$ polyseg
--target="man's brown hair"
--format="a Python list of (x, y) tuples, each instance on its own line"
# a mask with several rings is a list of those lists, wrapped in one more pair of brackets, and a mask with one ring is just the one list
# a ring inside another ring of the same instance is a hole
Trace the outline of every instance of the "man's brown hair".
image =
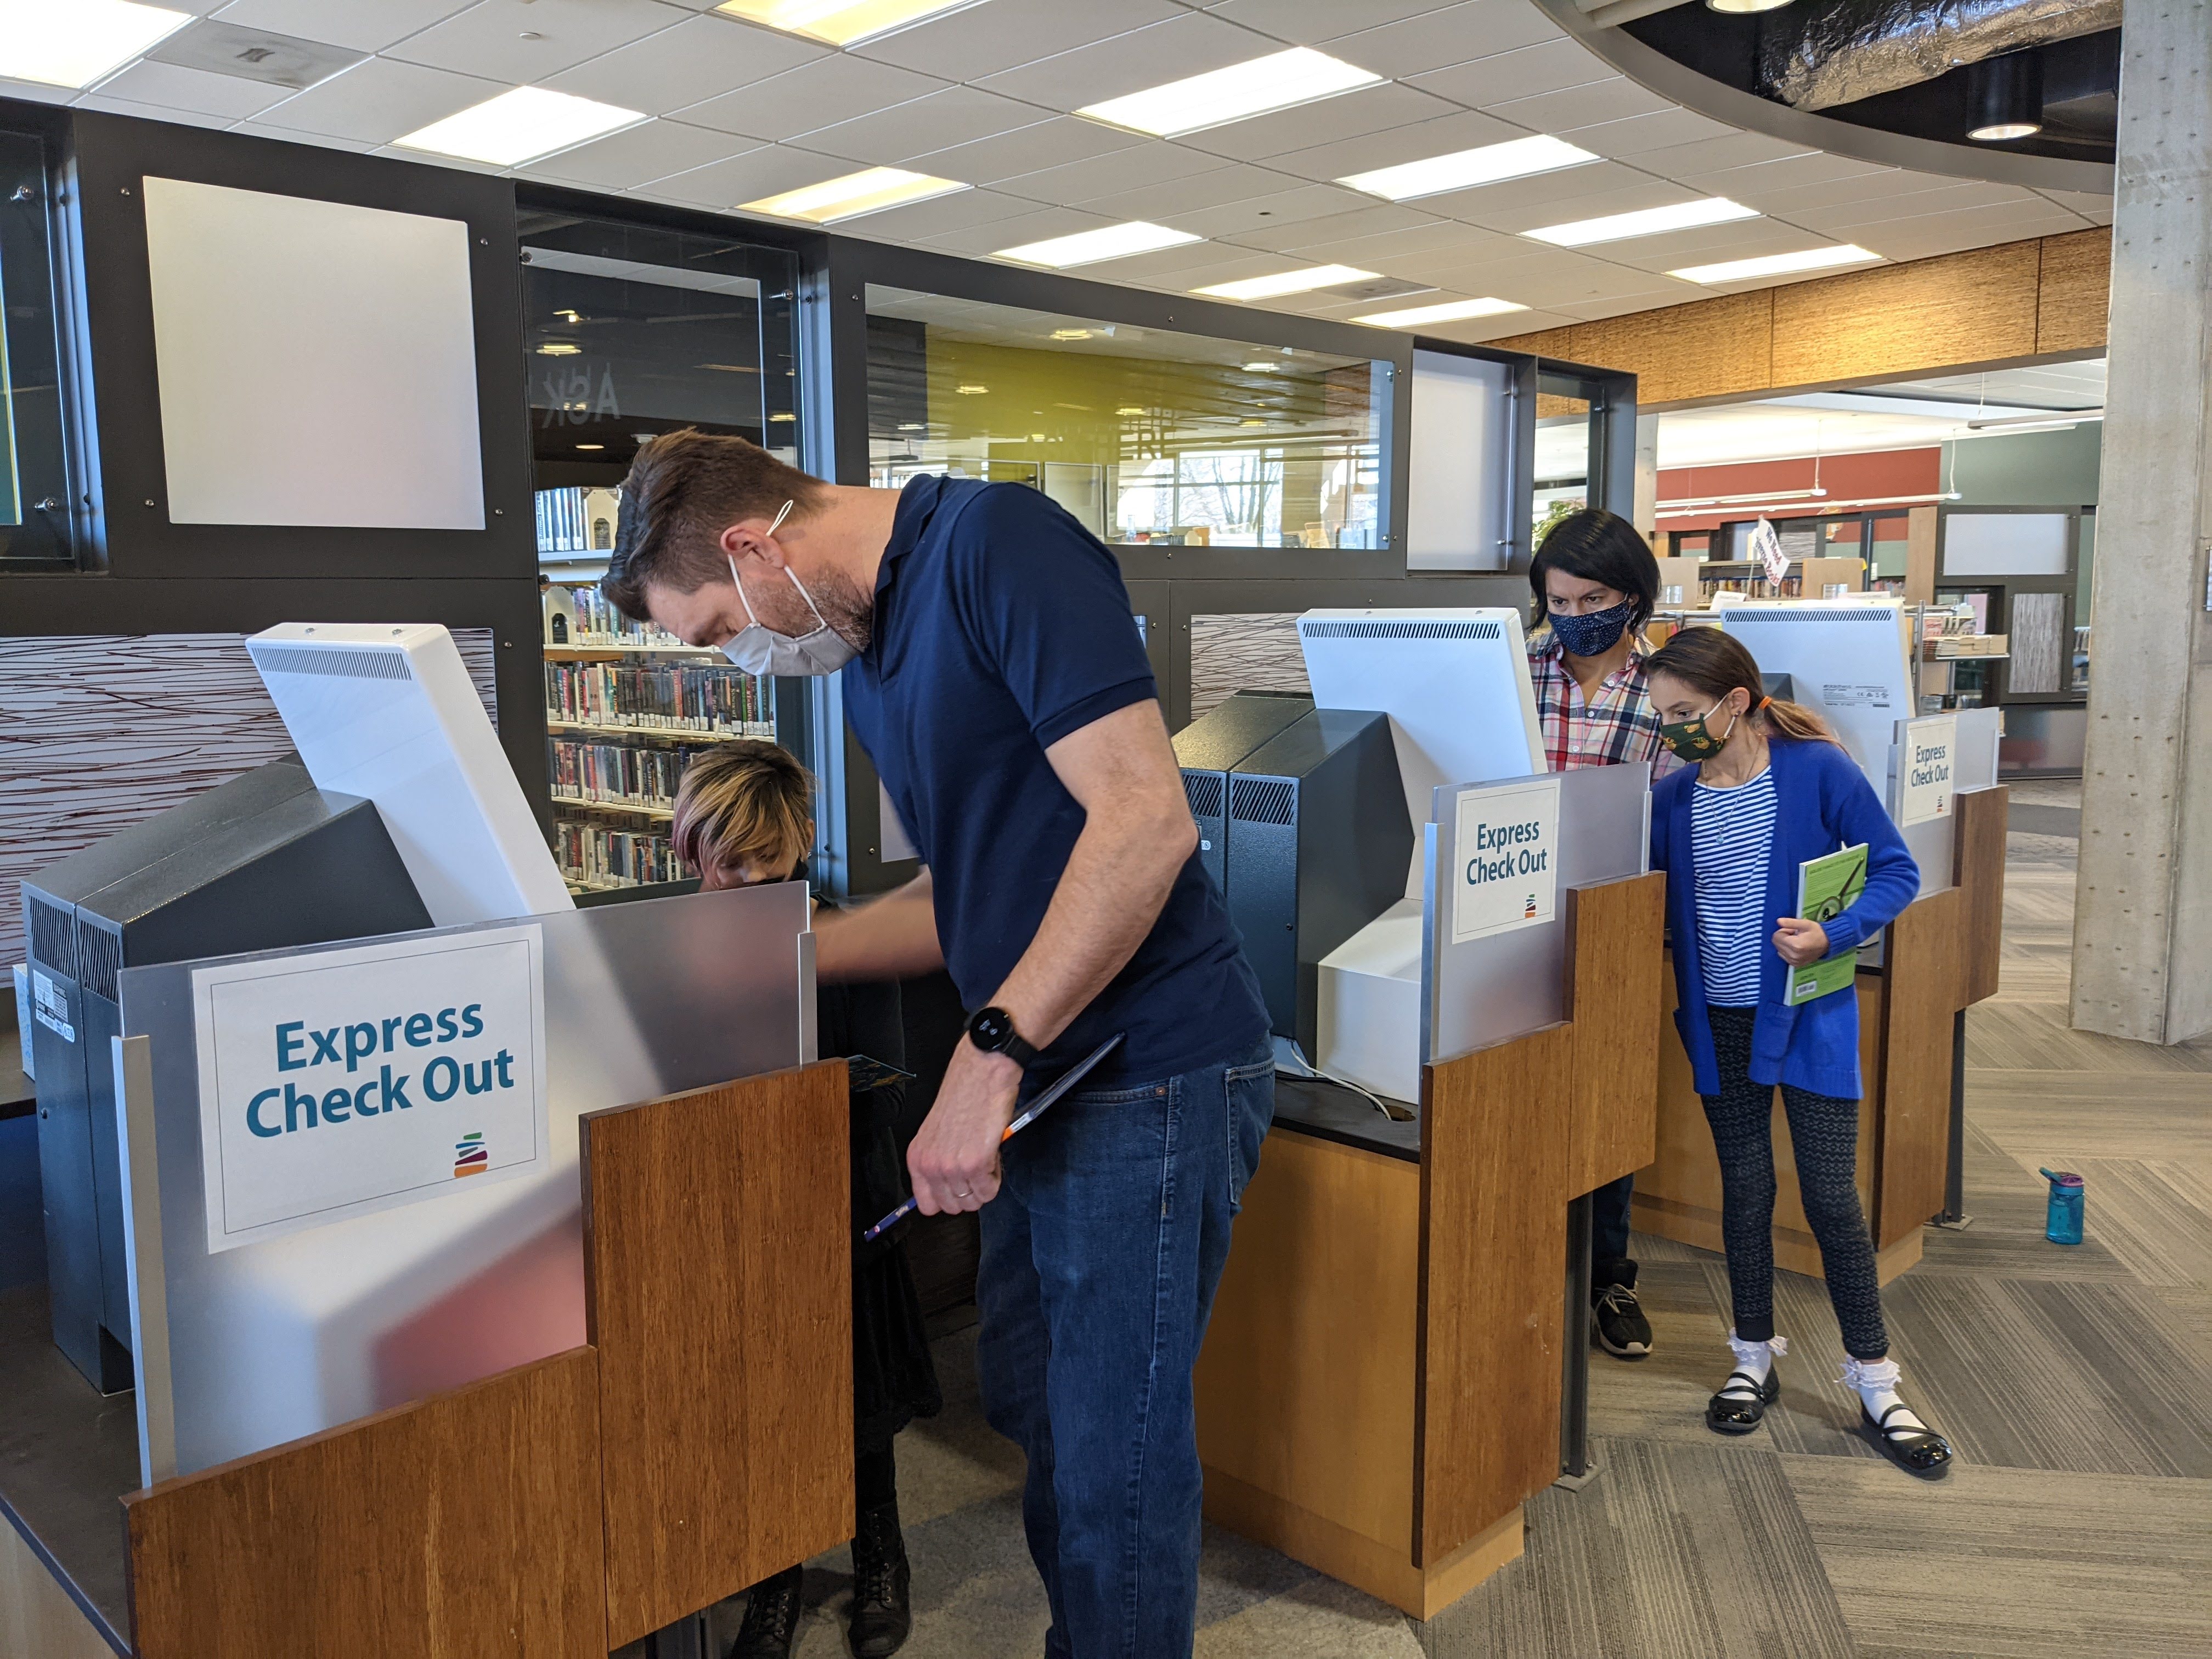
[(746, 440), (684, 428), (653, 438), (641, 446), (623, 488), (618, 532), (601, 592), (627, 617), (647, 620), (646, 590), (653, 583), (688, 594), (729, 571), (718, 542), (724, 528), (746, 518), (773, 519), (787, 500), (801, 517), (823, 499), (824, 485)]

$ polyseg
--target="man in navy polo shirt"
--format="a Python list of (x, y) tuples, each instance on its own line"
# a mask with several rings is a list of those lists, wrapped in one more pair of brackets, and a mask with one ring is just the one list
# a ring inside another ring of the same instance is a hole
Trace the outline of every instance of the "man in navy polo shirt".
[[(989, 1420), (1028, 1453), (1024, 1514), (1030, 1545), (1052, 1603), (1051, 1656), (1173, 1656), (1191, 1650), (1201, 1497), (1190, 1381), (1243, 1192), (1272, 1115), (1273, 1077), (1265, 1006), (1223, 905), (1195, 857), (1196, 831), (1115, 559), (1058, 504), (1029, 487), (925, 476), (896, 492), (823, 484), (740, 440), (684, 431), (641, 448), (624, 490), (621, 533), (605, 590), (617, 606), (761, 673), (842, 673), (845, 709), (921, 852), (925, 873), (895, 894), (817, 923), (817, 969), (826, 979), (898, 978), (947, 967), (972, 1016), (908, 1161), (924, 1212), (981, 1211), (979, 1369)], [(1018, 1101), (1116, 1032), (1125, 1039), (1098, 1073), (1001, 1150)]]

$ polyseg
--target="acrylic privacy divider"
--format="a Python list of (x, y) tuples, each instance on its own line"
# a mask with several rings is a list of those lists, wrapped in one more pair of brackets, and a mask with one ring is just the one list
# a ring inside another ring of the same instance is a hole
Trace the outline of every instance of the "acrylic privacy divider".
[[(193, 974), (208, 961), (127, 969), (120, 975), (125, 1041), (145, 1039), (144, 1065), (127, 1067), (119, 1128), (132, 1151), (131, 1214), (156, 1218), (133, 1232), (133, 1345), (160, 1353), (169, 1397), (142, 1401), (142, 1422), (173, 1424), (173, 1462), (161, 1468), (155, 1433), (142, 1446), (147, 1480), (195, 1471), (568, 1349), (585, 1340), (585, 1307), (577, 1120), (584, 1114), (801, 1064), (814, 1058), (812, 945), (805, 886), (793, 883), (623, 904), (224, 961), (297, 963), (306, 975), (319, 958), (373, 943), (445, 941), (535, 929), (542, 957), (546, 1141), (536, 1168), (512, 1179), (447, 1180), (418, 1200), (211, 1252)], [(137, 1201), (150, 1161), (159, 1205)]]
[[(1534, 1031), (1564, 1019), (1568, 921), (1564, 895), (1569, 889), (1643, 874), (1649, 868), (1650, 766), (1632, 763), (1436, 789), (1427, 834), (1419, 1056), (1428, 1065)], [(1462, 908), (1462, 895), (1475, 907), (1483, 882), (1467, 881), (1472, 862), (1520, 854), (1525, 848), (1550, 851), (1553, 882), (1547, 903), (1541, 884), (1516, 877), (1515, 899), (1534, 893), (1537, 913), (1502, 921)], [(1490, 839), (1471, 826), (1535, 823), (1538, 790), (1556, 790), (1556, 825), (1530, 840), (1507, 839), (1502, 847), (1468, 847), (1462, 839)]]

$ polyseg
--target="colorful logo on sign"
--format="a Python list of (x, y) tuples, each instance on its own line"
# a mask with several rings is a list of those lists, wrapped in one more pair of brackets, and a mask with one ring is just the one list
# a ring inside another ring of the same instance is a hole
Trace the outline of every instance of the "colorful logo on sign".
[(456, 1143), (453, 1176), (457, 1178), (481, 1174), (487, 1170), (489, 1157), (488, 1149), (481, 1131), (466, 1135)]

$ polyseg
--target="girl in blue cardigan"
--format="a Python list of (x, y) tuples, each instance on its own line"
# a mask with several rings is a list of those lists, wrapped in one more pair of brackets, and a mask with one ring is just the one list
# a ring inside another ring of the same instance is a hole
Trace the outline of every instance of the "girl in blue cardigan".
[[(1773, 1091), (1782, 1088), (1802, 1194), (1848, 1355), (1843, 1375), (1885, 1451), (1911, 1474), (1940, 1474), (1952, 1456), (1948, 1443), (1904, 1406), (1883, 1320), (1874, 1254), (1855, 1184), (1860, 1087), (1856, 992), (1850, 988), (1792, 1007), (1784, 1000), (1789, 970), (1860, 945), (1891, 921), (1917, 893), (1918, 869), (1861, 770), (1814, 713), (1764, 696), (1759, 668), (1742, 643), (1717, 627), (1684, 629), (1646, 662), (1650, 696), (1670, 749), (1694, 765), (1657, 781), (1652, 805), (1652, 866), (1668, 872), (1668, 918), (1680, 1001), (1676, 1018), (1712, 1133), (1723, 1180), (1723, 1237), (1735, 1324), (1729, 1337), (1737, 1365), (1707, 1406), (1707, 1424), (1718, 1433), (1749, 1433), (1780, 1391), (1772, 1361), (1787, 1348), (1773, 1330), (1771, 1226), (1776, 1193), (1771, 1125)], [(1824, 924), (1795, 917), (1799, 864), (1863, 842), (1869, 850), (1865, 889), (1853, 903)]]

